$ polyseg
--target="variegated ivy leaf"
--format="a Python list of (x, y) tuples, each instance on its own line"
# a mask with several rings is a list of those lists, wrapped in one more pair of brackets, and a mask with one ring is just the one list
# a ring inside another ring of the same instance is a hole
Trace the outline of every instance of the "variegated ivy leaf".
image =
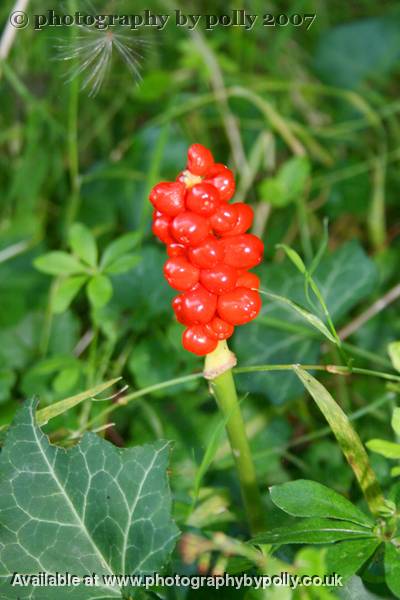
[[(62, 599), (87, 600), (121, 598), (123, 593), (118, 586), (104, 581), (102, 577), (117, 574), (150, 574), (160, 571), (168, 559), (177, 538), (178, 530), (171, 518), (171, 497), (166, 474), (170, 443), (164, 442), (121, 450), (93, 433), (87, 433), (79, 444), (67, 450), (51, 445), (47, 437), (37, 426), (34, 420), (36, 402), (29, 402), (21, 409), (9, 430), (0, 460), (0, 520), (1, 524), (0, 549), (0, 572), (1, 578), (0, 597), (39, 600)], [(50, 574), (67, 572), (82, 577), (95, 573), (98, 577), (96, 586), (58, 587), (59, 588), (10, 585), (13, 573), (32, 574), (44, 572)]]

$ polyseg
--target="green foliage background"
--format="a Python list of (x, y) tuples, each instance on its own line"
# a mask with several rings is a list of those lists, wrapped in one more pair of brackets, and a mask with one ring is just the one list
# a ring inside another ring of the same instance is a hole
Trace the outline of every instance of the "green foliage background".
[[(299, 0), (295, 2), (253, 2), (244, 3), (194, 3), (181, 8), (188, 13), (223, 13), (243, 7), (253, 14), (317, 13), (312, 28), (291, 26), (261, 27), (261, 17), (252, 31), (221, 27), (206, 33), (201, 23), (193, 34), (169, 24), (164, 31), (127, 32), (143, 54), (141, 82), (135, 82), (121, 58), (113, 55), (110, 73), (95, 98), (80, 90), (77, 78), (65, 83), (69, 65), (56, 58), (55, 45), (74, 42), (75, 28), (20, 29), (9, 56), (0, 66), (0, 379), (1, 425), (7, 425), (24, 398), (37, 394), (41, 408), (120, 374), (131, 391), (202, 370), (201, 361), (181, 349), (181, 326), (174, 321), (170, 303), (173, 294), (161, 276), (165, 250), (151, 236), (148, 191), (159, 179), (172, 179), (184, 168), (187, 146), (196, 141), (211, 148), (217, 160), (229, 164), (237, 177), (238, 195), (256, 209), (255, 229), (266, 243), (265, 263), (258, 269), (264, 289), (291, 299), (324, 319), (318, 307), (307, 304), (303, 277), (275, 244), (290, 244), (309, 265), (323, 244), (327, 220), (330, 239), (314, 274), (338, 331), (399, 283), (400, 265), (399, 240), (400, 151), (399, 103), (400, 11), (395, 1), (353, 3)], [(117, 445), (129, 447), (163, 438), (174, 441), (170, 478), (178, 526), (222, 529), (234, 536), (244, 536), (239, 493), (227, 443), (222, 440), (215, 459), (202, 484), (201, 501), (187, 522), (194, 479), (212, 430), (221, 422), (203, 379), (193, 378), (183, 384), (165, 387), (113, 411), (106, 437)], [(236, 376), (262, 489), (299, 478), (312, 479), (331, 487), (363, 506), (354, 478), (323, 419), (293, 373), (246, 373)], [(36, 269), (32, 262), (47, 251), (68, 249), (68, 231), (74, 222), (83, 223), (95, 236), (100, 255), (110, 243), (128, 232), (137, 232), (134, 254), (140, 260), (125, 272), (110, 275), (113, 291), (109, 303), (90, 303), (82, 290), (64, 312), (52, 313), (54, 279)], [(256, 321), (236, 331), (232, 344), (241, 367), (266, 363), (341, 364), (339, 352), (299, 316), (264, 297), (262, 313)], [(337, 377), (328, 373), (319, 378), (347, 413), (354, 416), (361, 439), (380, 438), (396, 442), (389, 424), (399, 388), (366, 376)], [(399, 304), (390, 303), (345, 339), (344, 349), (358, 367), (391, 371), (387, 345), (400, 338)], [(52, 440), (67, 445), (86, 422), (96, 418), (105, 405), (100, 402), (59, 415), (46, 428)], [(161, 14), (177, 8), (154, 1), (147, 3), (116, 2), (94, 6), (97, 12), (137, 13), (146, 8)], [(386, 492), (398, 497), (399, 490), (390, 474), (391, 462), (372, 453), (370, 459)], [(372, 595), (391, 597), (373, 565), (363, 578)], [(50, 7), (40, 0), (32, 0), (28, 14), (42, 14)], [(7, 0), (0, 8), (0, 21), (5, 25), (12, 5)], [(313, 551), (310, 572), (316, 571), (324, 551)], [(295, 549), (280, 551), (283, 560), (295, 560)], [(315, 589), (308, 598), (333, 598)], [(270, 504), (277, 524), (283, 515)], [(176, 551), (176, 568), (184, 568)], [(106, 425), (105, 418), (96, 420), (96, 426)], [(62, 9), (72, 13), (73, 1)], [(184, 592), (170, 592), (174, 599)]]

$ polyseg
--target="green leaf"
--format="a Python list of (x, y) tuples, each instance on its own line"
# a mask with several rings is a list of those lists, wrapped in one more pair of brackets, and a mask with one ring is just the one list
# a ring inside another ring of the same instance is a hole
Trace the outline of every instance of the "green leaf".
[(394, 593), (396, 597), (400, 597), (400, 549), (398, 546), (397, 548), (391, 543), (387, 543), (385, 546), (385, 553), (384, 562), (386, 581), (389, 588)]
[(112, 379), (106, 382), (93, 387), (83, 392), (68, 398), (61, 400), (42, 409), (37, 410), (36, 415), (36, 421), (39, 426), (42, 426), (48, 423), (48, 421), (57, 416), (76, 406), (85, 400), (92, 398), (114, 385), (118, 381), (122, 378), (119, 377), (118, 378)]
[(279, 527), (258, 535), (250, 541), (256, 544), (280, 544), (315, 543), (320, 544), (332, 543), (340, 540), (355, 539), (368, 539), (372, 537), (371, 531), (351, 522), (343, 521), (336, 521), (328, 519), (312, 519), (303, 519), (286, 526)]
[(318, 330), (328, 339), (336, 345), (337, 341), (327, 328), (323, 322), (316, 316), (290, 300), (282, 296), (277, 295), (260, 289), (259, 292), (267, 296), (276, 301), (284, 304), (288, 306), (295, 311), (304, 319), (310, 323), (314, 328)]
[(370, 465), (367, 453), (358, 435), (351, 424), (348, 418), (326, 389), (311, 375), (298, 366), (293, 366), (294, 371), (309, 392), (326, 419), (359, 483), (370, 509), (373, 514), (379, 514), (380, 510), (384, 504), (384, 499), (374, 472)]
[(296, 267), (302, 274), (305, 274), (307, 270), (305, 265), (302, 259), (298, 253), (293, 249), (285, 244), (277, 244), (276, 247), (278, 248), (282, 248), (285, 252), (288, 257)]
[(396, 341), (391, 343), (388, 345), (388, 353), (391, 361), (394, 368), (395, 369), (400, 372), (400, 341)]
[(107, 304), (112, 296), (113, 290), (112, 285), (108, 277), (104, 275), (99, 274), (91, 278), (87, 286), (87, 292), (89, 300), (94, 308), (99, 308)]
[(10, 369), (0, 369), (0, 403), (8, 400), (10, 392), (15, 382), (16, 378), (15, 372)]
[(69, 306), (84, 284), (87, 280), (87, 276), (78, 276), (80, 275), (70, 277), (64, 280), (56, 287), (52, 300), (52, 312), (57, 313), (63, 313)]
[(140, 232), (132, 232), (124, 235), (115, 240), (108, 245), (103, 254), (101, 260), (100, 266), (102, 271), (109, 266), (122, 256), (130, 251), (135, 248), (140, 240), (141, 234)]
[(400, 407), (395, 407), (397, 408), (394, 408), (391, 421), (391, 425), (393, 429), (397, 436), (400, 436)]
[(317, 482), (306, 480), (297, 480), (269, 488), (272, 501), (281, 509), (291, 515), (301, 517), (320, 517), (337, 519), (350, 521), (367, 527), (371, 527), (375, 524), (371, 519), (344, 497), (333, 490)]
[[(77, 586), (75, 598), (86, 600), (93, 598), (122, 598), (121, 589), (103, 580), (102, 575), (154, 573), (161, 570), (173, 549), (178, 531), (171, 517), (171, 496), (166, 475), (170, 443), (163, 441), (122, 450), (92, 433), (87, 433), (78, 445), (65, 450), (52, 445), (34, 422), (34, 402), (27, 402), (19, 412), (8, 432), (0, 461), (1, 474), (0, 505), (2, 512), (2, 545), (1, 574), (9, 583), (11, 573), (70, 572), (81, 577), (95, 572), (100, 578), (95, 587)], [(33, 588), (24, 589), (33, 600), (46, 600), (54, 597), (54, 589), (46, 596), (46, 588)]]
[(110, 274), (116, 274), (123, 273), (132, 269), (136, 266), (141, 259), (140, 255), (130, 254), (126, 254), (121, 256), (114, 261), (107, 267), (104, 270), (105, 273)]
[(259, 188), (259, 193), (262, 201), (267, 202), (276, 207), (282, 207), (287, 205), (291, 201), (287, 196), (285, 188), (282, 182), (275, 178), (266, 178), (260, 183)]
[(328, 547), (325, 557), (328, 573), (336, 573), (343, 577), (345, 580), (355, 574), (373, 554), (381, 543), (379, 540), (374, 539), (368, 540), (363, 539), (361, 540), (355, 540), (343, 541)]
[(392, 459), (400, 459), (400, 444), (384, 440), (378, 439), (372, 439), (367, 442), (366, 445), (371, 451), (379, 454), (387, 458)]
[(39, 257), (34, 260), (34, 266), (40, 271), (52, 275), (71, 275), (84, 272), (86, 271), (85, 267), (73, 256), (63, 251), (53, 251)]
[(97, 248), (96, 241), (91, 231), (84, 225), (80, 223), (74, 223), (70, 229), (69, 234), (69, 244), (75, 255), (90, 266), (95, 267), (97, 263)]
[(285, 195), (289, 201), (294, 200), (300, 197), (304, 194), (305, 188), (310, 175), (310, 164), (309, 159), (305, 156), (294, 157), (285, 162), (280, 169), (278, 175), (278, 179), (285, 191)]

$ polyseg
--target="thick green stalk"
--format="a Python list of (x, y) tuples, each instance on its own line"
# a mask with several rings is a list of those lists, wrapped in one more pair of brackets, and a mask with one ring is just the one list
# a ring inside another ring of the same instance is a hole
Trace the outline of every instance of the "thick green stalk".
[(252, 534), (265, 530), (264, 523), (264, 512), (259, 488), (257, 482), (254, 464), (236, 391), (232, 370), (236, 361), (233, 354), (229, 351), (226, 342), (220, 342), (216, 350), (206, 357), (204, 376), (210, 381), (210, 385), (218, 406), (226, 421), (226, 429), (237, 471), (244, 505), (250, 529)]

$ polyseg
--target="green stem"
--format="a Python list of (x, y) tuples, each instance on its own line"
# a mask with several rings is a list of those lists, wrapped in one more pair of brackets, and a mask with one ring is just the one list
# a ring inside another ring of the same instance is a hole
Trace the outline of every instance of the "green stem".
[(211, 389), (215, 397), (218, 406), (226, 422), (226, 429), (237, 471), (243, 500), (250, 529), (253, 535), (265, 529), (264, 522), (265, 511), (263, 507), (260, 491), (257, 483), (254, 463), (246, 433), (244, 421), (239, 404), (232, 371), (232, 356), (225, 342), (220, 342), (215, 351), (206, 356), (205, 375), (210, 381)]

